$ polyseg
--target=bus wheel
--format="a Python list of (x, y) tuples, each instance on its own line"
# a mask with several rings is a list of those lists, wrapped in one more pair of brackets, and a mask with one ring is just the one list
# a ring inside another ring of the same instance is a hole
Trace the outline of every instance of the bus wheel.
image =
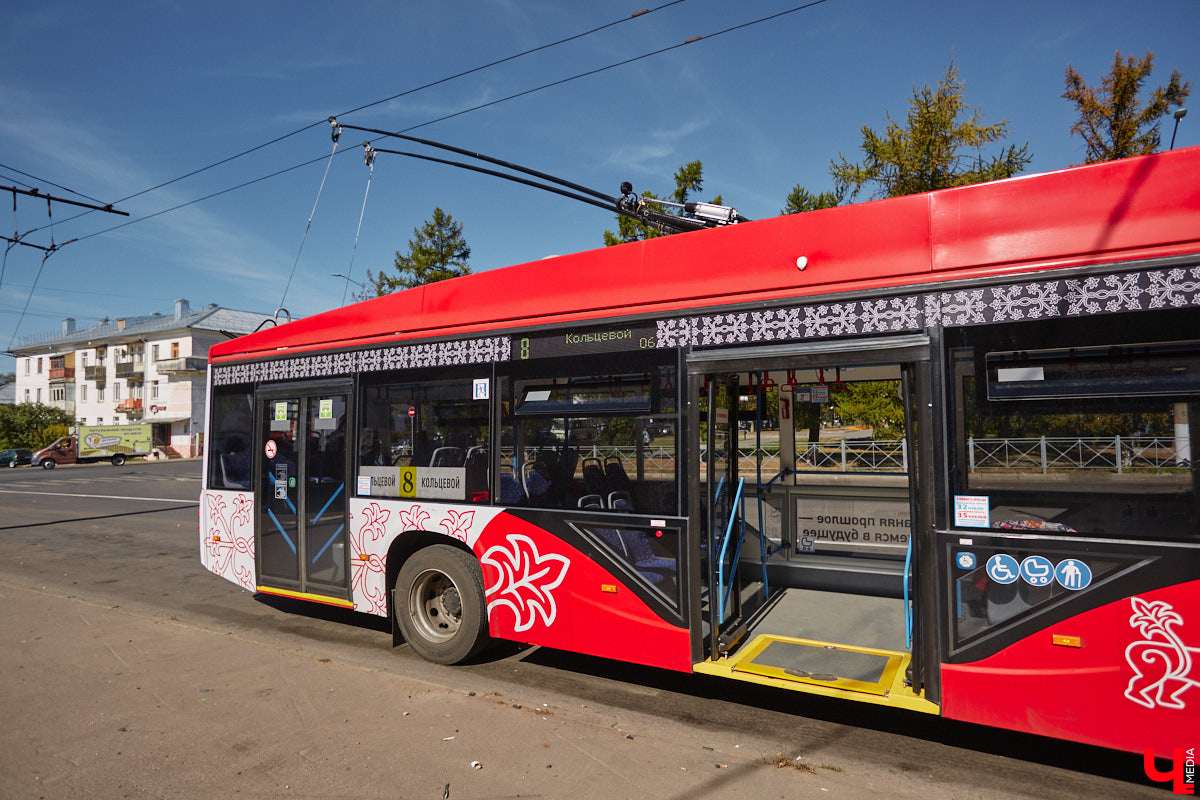
[(111, 460), (112, 466), (121, 466), (125, 463), (126, 459), (125, 455), (119, 453), (112, 456)]
[(52, 459), (47, 459), (42, 462), (42, 467), (47, 470), (52, 469), (56, 466), (56, 462)]
[(396, 581), (393, 598), (394, 613), (404, 638), (419, 655), (432, 662), (449, 665), (462, 662), (479, 651), (488, 641), (483, 580), (479, 566), (473, 556), (457, 548), (445, 545), (434, 545), (418, 551), (405, 562)]

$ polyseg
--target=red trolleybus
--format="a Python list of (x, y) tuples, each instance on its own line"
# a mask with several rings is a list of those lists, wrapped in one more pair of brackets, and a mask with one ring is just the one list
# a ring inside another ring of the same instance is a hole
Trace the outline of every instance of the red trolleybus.
[(1119, 749), (1170, 754), (1200, 731), (1200, 148), (665, 237), (499, 269), (380, 297), (213, 346), (200, 550), (205, 567), (248, 590), (340, 606), (391, 618), (395, 637), (432, 662), (459, 663), (496, 638), (920, 712)]

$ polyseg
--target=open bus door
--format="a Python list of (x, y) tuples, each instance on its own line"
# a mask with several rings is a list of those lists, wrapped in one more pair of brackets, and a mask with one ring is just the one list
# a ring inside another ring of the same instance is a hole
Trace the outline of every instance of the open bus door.
[[(707, 386), (707, 427), (700, 439), (714, 455), (699, 467), (696, 511), (710, 532), (702, 598), (706, 598), (705, 660), (696, 670), (808, 692), (937, 712), (938, 635), (932, 516), (933, 418), (929, 335), (907, 336), (695, 352), (687, 360), (694, 387)], [(855, 393), (873, 397), (891, 409), (892, 419), (872, 428), (834, 418)], [(764, 419), (761, 406), (755, 411), (756, 423), (739, 451), (737, 424), (738, 387), (746, 387), (748, 402), (769, 405), (771, 419)], [(776, 393), (768, 404), (766, 386)]]
[(350, 607), (347, 541), (347, 477), (349, 473), (348, 410), (349, 385), (308, 385), (271, 388), (256, 395), (257, 433), (255, 490), (257, 495), (255, 537), (258, 591), (296, 597)]

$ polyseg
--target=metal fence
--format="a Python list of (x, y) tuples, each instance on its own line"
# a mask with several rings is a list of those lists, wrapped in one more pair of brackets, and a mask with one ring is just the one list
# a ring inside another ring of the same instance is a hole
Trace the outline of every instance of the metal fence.
[(1137, 436), (1118, 436), (1108, 437), (1050, 437), (994, 439), (968, 438), (969, 467), (971, 472), (986, 470), (1021, 471), (1037, 471), (1044, 474), (1053, 469), (1093, 469), (1123, 472), (1188, 466), (1189, 454), (1175, 437)]
[[(1046, 472), (1053, 470), (1107, 470), (1119, 473), (1182, 467), (1189, 465), (1188, 442), (1165, 436), (968, 438), (969, 471)], [(906, 473), (908, 469), (907, 440), (844, 439), (815, 443), (798, 443), (796, 449), (797, 469), (842, 472), (871, 472)], [(773, 473), (779, 470), (780, 459), (778, 449), (738, 448), (738, 471), (748, 475), (756, 469), (760, 458), (764, 472)], [(646, 446), (641, 449), (646, 471), (671, 473), (675, 471), (676, 454), (673, 446)], [(631, 446), (595, 446), (579, 450), (581, 458), (620, 458), (627, 463), (636, 461), (638, 448)], [(505, 453), (511, 464), (512, 450)]]

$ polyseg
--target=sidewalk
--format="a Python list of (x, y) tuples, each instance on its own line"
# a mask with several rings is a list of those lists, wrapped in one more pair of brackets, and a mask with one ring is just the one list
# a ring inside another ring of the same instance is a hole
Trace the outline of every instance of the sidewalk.
[(950, 797), (906, 774), (850, 775), (818, 765), (800, 769), (769, 764), (773, 756), (708, 733), (701, 742), (682, 725), (646, 715), (582, 705), (546, 706), (503, 695), (496, 686), (460, 691), (191, 627), (184, 624), (0, 583), (0, 674), (5, 675), (3, 728), (0, 732), (0, 797), (11, 798), (401, 798), (698, 798), (733, 792), (758, 798)]

